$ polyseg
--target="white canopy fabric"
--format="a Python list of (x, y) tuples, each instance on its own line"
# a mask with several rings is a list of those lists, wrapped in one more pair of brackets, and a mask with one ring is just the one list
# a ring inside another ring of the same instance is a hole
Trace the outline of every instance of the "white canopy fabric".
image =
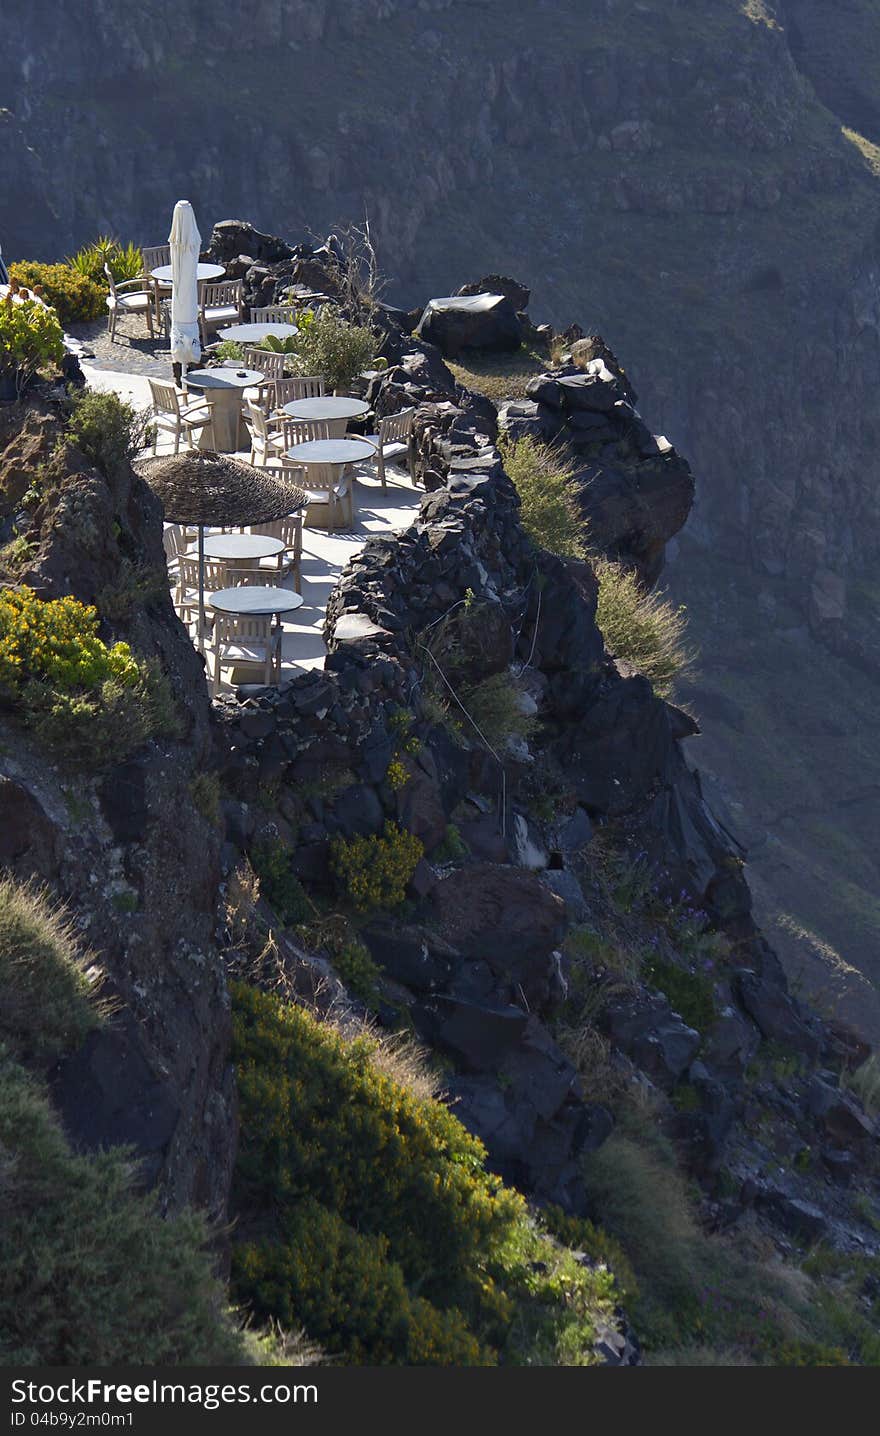
[(199, 363), (201, 354), (198, 319), (199, 309), (197, 270), (201, 239), (191, 202), (181, 199), (175, 205), (169, 238), (172, 271), (171, 324), (170, 344), (172, 361), (183, 365)]

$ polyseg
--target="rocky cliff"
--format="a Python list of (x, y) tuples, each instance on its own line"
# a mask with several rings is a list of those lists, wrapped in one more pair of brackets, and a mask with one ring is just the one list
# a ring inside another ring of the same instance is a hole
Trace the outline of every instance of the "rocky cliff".
[(129, 1142), (138, 1153), (145, 1182), (158, 1185), (166, 1211), (198, 1204), (218, 1218), (225, 1212), (235, 1141), (235, 1098), (228, 1056), (229, 1020), (225, 978), (214, 935), (219, 875), (219, 839), (216, 828), (193, 801), (197, 779), (211, 755), (210, 707), (199, 661), (172, 609), (165, 584), (160, 505), (127, 464), (100, 468), (64, 437), (69, 407), (59, 391), (41, 394), (27, 409), (7, 404), (0, 420), (0, 477), (5, 536), (14, 522), (29, 536), (21, 561), (9, 568), (9, 548), (4, 549), (3, 582), (28, 583), (45, 599), (71, 595), (100, 609), (105, 631), (162, 667), (173, 695), (175, 738), (153, 742), (121, 761), (108, 761), (97, 733), (80, 762), (62, 761), (3, 707), (0, 761), (0, 865), (20, 879), (41, 882), (73, 913), (78, 937), (103, 976), (102, 991), (114, 1016), (50, 1074), (52, 1089), (71, 1138), (85, 1150)]

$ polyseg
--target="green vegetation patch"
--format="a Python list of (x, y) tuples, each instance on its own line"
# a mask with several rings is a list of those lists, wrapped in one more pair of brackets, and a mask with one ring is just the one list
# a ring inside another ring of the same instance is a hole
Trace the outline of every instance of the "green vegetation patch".
[(616, 563), (598, 558), (591, 561), (599, 584), (597, 620), (608, 650), (614, 657), (624, 660), (650, 681), (660, 696), (669, 697), (675, 679), (687, 671), (694, 658), (685, 644), (686, 622), (684, 610), (657, 594), (645, 592), (635, 574)]
[(154, 664), (138, 661), (127, 643), (106, 644), (98, 635), (98, 610), (69, 596), (52, 600), (41, 600), (31, 588), (0, 589), (0, 691), (58, 758), (77, 766), (97, 768), (122, 759), (157, 733), (172, 734), (177, 731), (177, 718), (167, 681)]
[(249, 1361), (247, 1340), (231, 1320), (220, 1283), (214, 1278), (204, 1222), (190, 1213), (165, 1221), (156, 1210), (154, 1198), (133, 1192), (133, 1166), (127, 1153), (116, 1149), (88, 1157), (72, 1153), (43, 1093), (18, 1065), (0, 1051), (0, 1366), (224, 1365)]
[(0, 878), (0, 1039), (20, 1060), (45, 1065), (78, 1046), (99, 1020), (99, 1013), (90, 999), (93, 990), (71, 926), (59, 905), (43, 890), (7, 876)]
[(586, 525), (581, 513), (577, 484), (574, 478), (574, 469), (553, 446), (526, 437), (514, 442), (502, 441), (500, 447), (506, 472), (514, 484), (521, 500), (521, 521), (526, 531), (539, 546), (561, 556), (573, 559), (584, 559), (586, 552), (584, 537)]
[(366, 1035), (349, 1040), (305, 1011), (239, 983), (233, 990), (235, 1047), (241, 1106), (241, 1140), (235, 1187), (240, 1236), (233, 1258), (234, 1291), (261, 1317), (304, 1326), (336, 1359), (355, 1364), (489, 1365), (494, 1363), (595, 1364), (592, 1344), (597, 1318), (612, 1315), (616, 1288), (605, 1264), (583, 1265), (531, 1218), (523, 1199), (485, 1169), (485, 1151), (445, 1106), (383, 1070), (375, 1042)]

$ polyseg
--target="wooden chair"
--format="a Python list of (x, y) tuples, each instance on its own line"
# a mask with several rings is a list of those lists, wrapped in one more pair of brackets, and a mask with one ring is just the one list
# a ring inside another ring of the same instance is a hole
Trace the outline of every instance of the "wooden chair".
[[(307, 526), (325, 528), (332, 532), (342, 525), (352, 527), (354, 522), (353, 483), (345, 470), (340, 474), (338, 465), (313, 465), (304, 466), (304, 478), (295, 481), (302, 484), (309, 500), (305, 521)], [(279, 424), (284, 437), (283, 450), (284, 454), (296, 444), (329, 439), (329, 423), (325, 420), (306, 420), (286, 417)], [(326, 508), (328, 522), (324, 524), (319, 522), (322, 508)]]
[(250, 463), (266, 467), (272, 459), (281, 460), (285, 446), (285, 439), (281, 427), (277, 421), (269, 419), (260, 404), (251, 399), (244, 400), (246, 422), (250, 433)]
[(264, 380), (245, 390), (242, 397), (246, 400), (251, 399), (261, 404), (265, 412), (269, 412), (276, 382), (283, 378), (285, 357), (282, 353), (278, 353), (256, 347), (243, 347), (243, 362), (246, 368), (259, 371), (265, 376)]
[(179, 579), (179, 560), (182, 555), (186, 556), (189, 543), (189, 536), (182, 526), (177, 524), (166, 524), (163, 531), (163, 546), (165, 551), (170, 583), (176, 586)]
[(416, 408), (412, 407), (380, 419), (378, 434), (366, 436), (366, 440), (375, 446), (377, 471), (383, 489), (387, 487), (385, 467), (386, 463), (404, 455), (409, 477), (414, 483), (413, 425)]
[(260, 307), (250, 307), (250, 323), (274, 323), (295, 324), (296, 316), (296, 308), (292, 305), (273, 305)]
[(188, 448), (194, 448), (193, 433), (209, 427), (212, 447), (214, 442), (212, 413), (208, 402), (204, 400), (182, 405), (179, 393), (171, 380), (149, 379), (153, 410), (153, 454), (157, 453), (158, 435), (160, 429), (171, 432), (174, 437), (174, 454), (179, 454), (181, 435), (185, 437)]
[(142, 246), (141, 251), (143, 259), (144, 282), (151, 289), (154, 299), (154, 315), (158, 326), (162, 323), (161, 302), (163, 297), (170, 295), (172, 287), (170, 281), (159, 281), (152, 278), (152, 270), (161, 266), (171, 265), (170, 243), (151, 247)]
[(329, 422), (325, 420), (319, 420), (297, 419), (286, 416), (279, 420), (280, 430), (284, 438), (285, 450), (296, 444), (321, 440), (327, 440), (329, 436)]
[(108, 328), (111, 342), (114, 341), (117, 322), (120, 313), (145, 316), (150, 337), (154, 338), (153, 309), (154, 301), (152, 289), (147, 287), (142, 279), (127, 280), (117, 285), (108, 264), (103, 266), (109, 290), (106, 302), (108, 310)]
[(302, 399), (324, 397), (326, 392), (326, 381), (323, 375), (313, 376), (293, 376), (288, 378), (280, 379), (276, 382), (276, 393), (275, 397), (276, 407), (280, 408), (284, 404)]
[[(295, 591), (302, 594), (301, 566), (302, 548), (303, 514), (301, 510), (278, 520), (260, 525), (252, 525), (249, 530), (252, 534), (268, 536), (278, 539), (286, 546), (279, 555), (262, 558), (259, 563), (260, 582), (275, 580), (280, 583), (281, 579), (292, 571)], [(279, 469), (270, 470), (274, 477), (280, 473)], [(303, 481), (298, 477), (297, 482)]]
[(280, 680), (282, 630), (280, 625), (274, 626), (272, 616), (248, 616), (218, 612), (214, 614), (212, 651), (214, 663), (213, 680), (213, 692), (216, 697), (220, 690), (222, 667), (254, 669), (261, 675), (261, 681), (267, 685)]
[(207, 344), (209, 333), (226, 325), (239, 323), (243, 316), (243, 280), (225, 280), (214, 283), (210, 282), (202, 282), (199, 289), (199, 320), (202, 343)]
[[(188, 627), (198, 620), (199, 606), (199, 565), (197, 556), (191, 554), (181, 553), (178, 560), (178, 582), (174, 597), (174, 605), (179, 617)], [(204, 559), (204, 590), (206, 594), (231, 586), (227, 580), (227, 565), (221, 560)], [(210, 610), (207, 614), (207, 623), (210, 628), (211, 616)]]

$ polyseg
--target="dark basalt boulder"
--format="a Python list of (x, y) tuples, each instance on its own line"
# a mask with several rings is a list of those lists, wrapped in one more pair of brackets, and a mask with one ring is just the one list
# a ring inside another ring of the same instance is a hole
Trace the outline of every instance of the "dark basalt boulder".
[(215, 224), (205, 253), (215, 262), (225, 264), (242, 256), (249, 256), (251, 261), (272, 265), (293, 259), (297, 252), (295, 248), (280, 238), (262, 233), (249, 223), (241, 220), (226, 220)]
[(474, 283), (465, 284), (456, 291), (457, 296), (467, 296), (485, 293), (492, 293), (504, 295), (519, 313), (528, 309), (531, 296), (530, 288), (510, 277), (491, 274)]
[(426, 1040), (452, 1054), (465, 1069), (472, 1072), (497, 1072), (499, 1065), (522, 1041), (528, 1018), (522, 1009), (513, 1005), (479, 1004), (450, 995), (442, 994), (412, 1008), (411, 1013), (417, 1029)]
[(680, 1079), (693, 1060), (701, 1042), (701, 1034), (689, 1027), (662, 996), (643, 992), (630, 998), (610, 1004), (603, 1018), (603, 1024), (615, 1045), (658, 1084), (668, 1090)]
[(430, 899), (440, 933), (465, 956), (485, 960), (496, 975), (501, 990), (522, 991), (533, 1010), (547, 1003), (554, 966), (554, 955), (566, 929), (565, 903), (545, 887), (536, 874), (518, 868), (479, 863), (456, 871), (438, 883)]
[(840, 1147), (849, 1148), (861, 1146), (877, 1136), (876, 1125), (850, 1097), (846, 1092), (823, 1080), (818, 1076), (814, 1076), (810, 1083), (807, 1100), (810, 1115), (816, 1120), (833, 1143)]
[(93, 1151), (125, 1144), (135, 1149), (139, 1179), (145, 1185), (152, 1185), (159, 1176), (181, 1112), (172, 1085), (158, 1076), (145, 1059), (137, 1026), (127, 1013), (112, 1025), (93, 1031), (79, 1050), (57, 1066), (49, 1081), (66, 1133), (74, 1147), (82, 1151)]
[(514, 305), (502, 294), (481, 293), (467, 296), (450, 296), (430, 300), (415, 331), (418, 337), (437, 346), (445, 358), (454, 358), (464, 350), (517, 350), (522, 342), (523, 330)]
[(372, 920), (360, 933), (375, 961), (386, 975), (416, 992), (431, 992), (445, 985), (462, 959), (456, 951), (423, 928), (400, 924), (392, 919), (379, 917)]
[(805, 1054), (813, 1060), (817, 1058), (821, 1045), (817, 1032), (802, 1017), (783, 984), (766, 975), (744, 970), (738, 976), (736, 985), (740, 1001), (746, 1012), (752, 1017), (765, 1039), (775, 1041)]

